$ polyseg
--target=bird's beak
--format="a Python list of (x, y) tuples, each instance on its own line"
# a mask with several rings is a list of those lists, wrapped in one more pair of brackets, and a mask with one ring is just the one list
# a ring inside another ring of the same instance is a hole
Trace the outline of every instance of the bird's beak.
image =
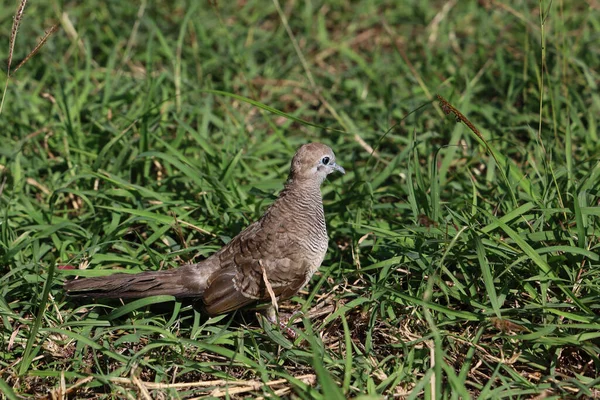
[(340, 172), (340, 173), (345, 174), (345, 169), (336, 163), (333, 164), (333, 169)]

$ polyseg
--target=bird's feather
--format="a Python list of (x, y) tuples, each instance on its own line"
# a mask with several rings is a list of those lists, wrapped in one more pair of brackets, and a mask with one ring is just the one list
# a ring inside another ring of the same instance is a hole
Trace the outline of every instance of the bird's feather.
[(76, 296), (124, 298), (143, 297), (160, 294), (169, 294), (178, 297), (197, 297), (203, 300), (207, 312), (212, 315), (228, 312), (257, 301), (270, 301), (270, 295), (265, 282), (266, 278), (273, 293), (278, 299), (287, 299), (297, 293), (308, 281), (321, 264), (327, 249), (328, 240), (321, 197), (320, 186), (327, 174), (336, 171), (344, 172), (335, 162), (335, 156), (329, 147), (314, 142), (303, 146), (298, 150), (292, 161), (289, 178), (283, 191), (260, 219), (249, 226), (215, 254), (198, 264), (188, 265), (173, 270), (135, 274), (118, 274), (106, 277), (79, 279), (67, 282), (65, 288), (68, 294)]

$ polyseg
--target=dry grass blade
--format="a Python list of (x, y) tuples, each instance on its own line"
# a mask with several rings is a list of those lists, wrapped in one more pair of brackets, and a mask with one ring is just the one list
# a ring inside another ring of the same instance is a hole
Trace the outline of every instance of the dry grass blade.
[(26, 7), (27, 0), (22, 0), (20, 3), (16, 13), (14, 17), (13, 22), (9, 44), (8, 64), (7, 69), (7, 74), (10, 78), (11, 72), (11, 67), (14, 49), (15, 44), (19, 26), (24, 13), (25, 5)]
[(497, 159), (496, 155), (477, 127), (465, 116), (457, 109), (448, 102), (445, 98), (438, 94), (435, 95), (440, 103), (440, 106), (445, 115), (450, 115), (448, 114), (453, 113), (458, 121), (462, 122), (478, 137), (486, 148), (489, 153), (494, 159), (497, 165), (504, 165)]
[(16, 39), (17, 34), (19, 26), (23, 16), (27, 0), (21, 0), (21, 1), (13, 19), (13, 23), (9, 43), (9, 50), (7, 66), (7, 78), (5, 84), (4, 90), (0, 102), (0, 115), (2, 114), (3, 106), (11, 74), (11, 69), (12, 61)]
[(38, 52), (41, 47), (46, 43), (47, 39), (59, 29), (59, 25), (55, 24), (49, 29), (38, 43), (34, 49), (20, 62), (14, 70), (13, 73), (18, 71), (26, 62)]
[[(132, 382), (136, 385), (139, 391), (143, 398), (147, 400), (151, 400), (152, 398), (147, 388), (141, 380), (136, 376), (132, 373), (131, 378), (132, 378)], [(132, 372), (134, 371), (133, 369)]]
[[(259, 390), (263, 387), (277, 388), (289, 390), (287, 379), (280, 379), (267, 382), (263, 382), (251, 380), (218, 380), (206, 381), (186, 382), (167, 384), (156, 382), (143, 381), (132, 375), (131, 378), (114, 377), (109, 379), (113, 382), (138, 388), (145, 397), (150, 395), (149, 390), (159, 390), (172, 389), (177, 390), (182, 389), (187, 390), (195, 388), (198, 389), (211, 390), (211, 396), (220, 397), (236, 394), (246, 393)], [(317, 377), (313, 374), (306, 374), (304, 375), (296, 376), (296, 378), (308, 385), (314, 385)]]
[(14, 49), (19, 26), (24, 14), (24, 10), (27, 2), (27, 0), (21, 0), (21, 1), (13, 19), (13, 23), (9, 43), (9, 50), (7, 66), (7, 78), (0, 102), (0, 116), (2, 113), (3, 107), (10, 77), (17, 71), (32, 57), (33, 57), (46, 42), (49, 37), (58, 30), (59, 26), (57, 25), (52, 26), (45, 34), (32, 51), (19, 63), (15, 69), (11, 71), (12, 61), (14, 53)]
[(279, 309), (277, 300), (271, 285), (268, 279), (268, 274), (267, 276), (266, 270), (262, 264), (262, 262), (258, 262), (261, 268), (266, 288), (270, 296), (272, 304), (276, 311), (278, 312)]
[(445, 114), (448, 115), (453, 112), (457, 119), (467, 125), (472, 132), (487, 146), (485, 139), (481, 133), (470, 120), (469, 120), (457, 109), (453, 106), (444, 98), (438, 94), (436, 96), (440, 103), (440, 105)]
[[(497, 165), (500, 166), (499, 172), (506, 184), (510, 187), (511, 186), (504, 168), (510, 169), (510, 174), (526, 192), (532, 194), (536, 199), (539, 195), (532, 190), (530, 182), (517, 168), (507, 168), (512, 165), (515, 166), (511, 159), (507, 158), (490, 145), (486, 139), (483, 136), (478, 128), (457, 109), (453, 106), (444, 98), (438, 94), (436, 96), (445, 115), (454, 114), (458, 122), (462, 122), (471, 130), (492, 157)], [(511, 190), (509, 194), (512, 198), (514, 204), (517, 204), (517, 200), (514, 191)]]
[(59, 387), (58, 389), (54, 389), (47, 395), (39, 398), (41, 400), (48, 400), (58, 398), (63, 398), (67, 397), (72, 393), (79, 387), (93, 380), (94, 378), (93, 376), (89, 376), (84, 378), (79, 379), (76, 383), (69, 387), (65, 388)]

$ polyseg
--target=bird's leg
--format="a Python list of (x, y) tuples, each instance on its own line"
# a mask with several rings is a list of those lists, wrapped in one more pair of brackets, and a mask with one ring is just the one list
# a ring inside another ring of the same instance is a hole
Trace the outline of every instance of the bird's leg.
[(272, 304), (264, 311), (268, 321), (274, 325), (278, 325), (283, 332), (291, 339), (296, 339), (297, 335), (295, 331), (290, 327), (288, 326), (288, 322), (295, 316), (297, 312), (296, 312), (290, 316), (284, 315), (280, 315)]
[(274, 306), (273, 305), (269, 305), (264, 311), (265, 317), (266, 315), (267, 320), (273, 324), (276, 324), (278, 319), (277, 318), (277, 312)]

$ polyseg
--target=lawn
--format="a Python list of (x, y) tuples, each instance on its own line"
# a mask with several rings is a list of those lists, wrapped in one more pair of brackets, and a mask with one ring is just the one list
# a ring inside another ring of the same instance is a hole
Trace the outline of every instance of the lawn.
[[(268, 398), (334, 399), (423, 398), (600, 398), (600, 90), (600, 6), (597, 1), (341, 1), (186, 1), (29, 2), (20, 14), (19, 2), (3, 0), (0, 9), (2, 61), (0, 135), (0, 387), (6, 398)], [(331, 145), (347, 174), (328, 178), (322, 189), (330, 242), (322, 268), (297, 296), (279, 305), (282, 312), (298, 312), (295, 340), (264, 320), (254, 307), (210, 319), (195, 304), (165, 295), (132, 301), (97, 301), (68, 298), (62, 283), (77, 276), (102, 276), (114, 270), (146, 271), (172, 268), (208, 257), (263, 213), (284, 185), (295, 149), (311, 140)], [(46, 31), (48, 40), (32, 54)], [(21, 26), (13, 31), (14, 15)]]

